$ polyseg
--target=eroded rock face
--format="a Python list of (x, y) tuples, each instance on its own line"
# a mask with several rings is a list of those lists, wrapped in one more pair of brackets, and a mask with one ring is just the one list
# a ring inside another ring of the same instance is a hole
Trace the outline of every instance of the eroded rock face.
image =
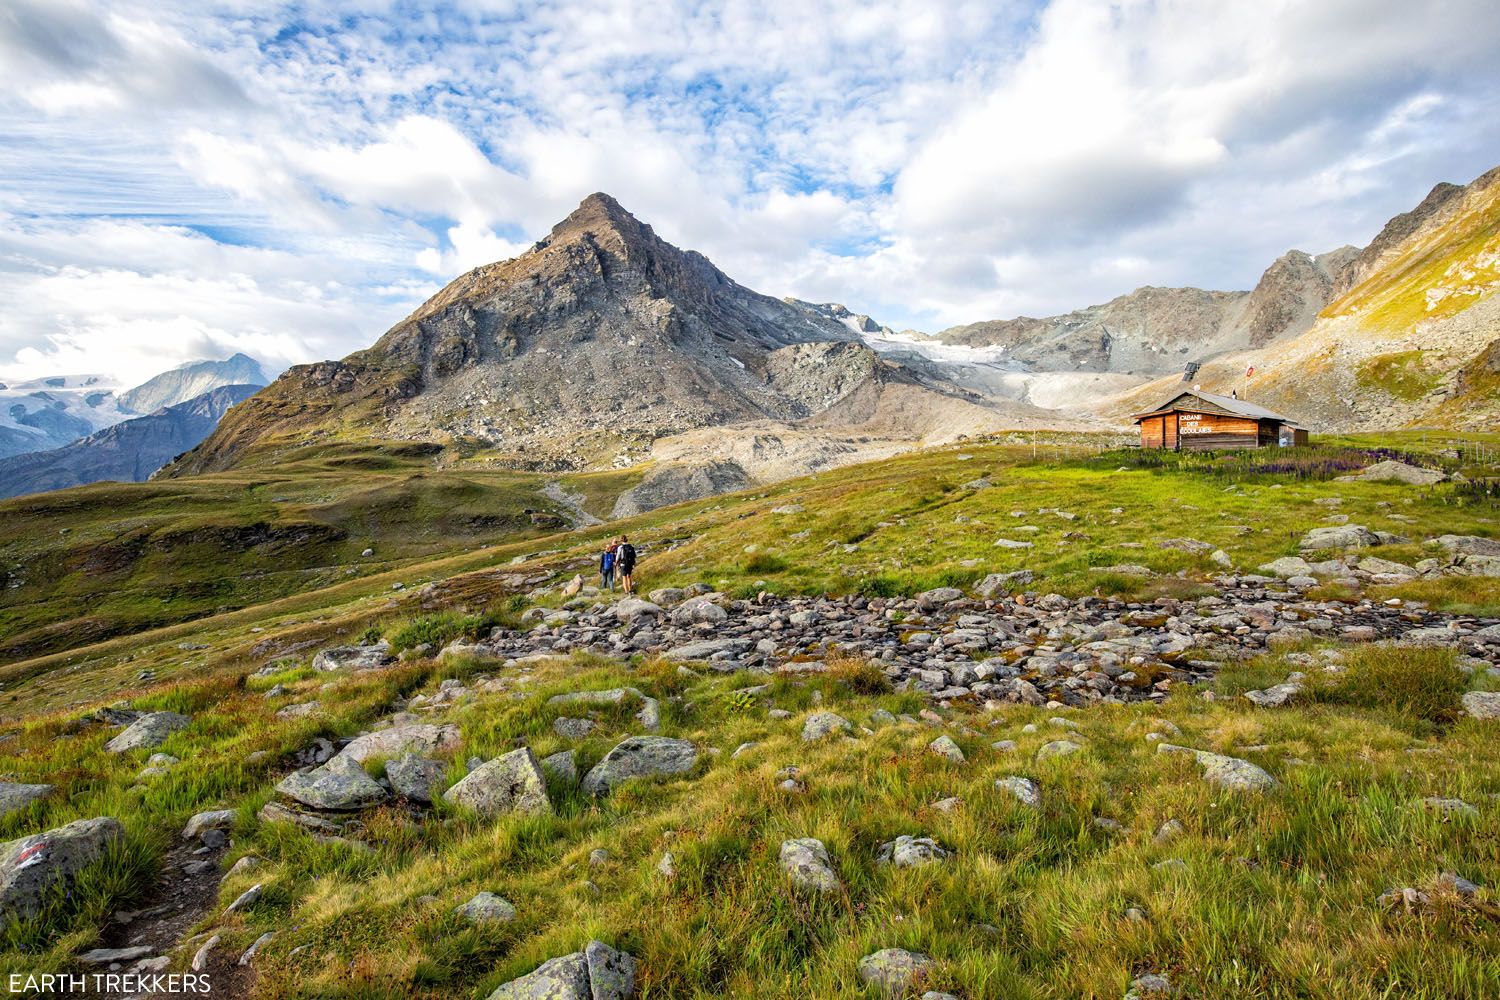
[(447, 791), (443, 797), (447, 801), (473, 809), (482, 816), (491, 817), (514, 813), (531, 814), (551, 813), (552, 807), (546, 793), (545, 780), (539, 763), (529, 748), (523, 747), (487, 762), (471, 772)]
[(628, 738), (611, 750), (583, 779), (582, 788), (591, 795), (603, 795), (622, 782), (635, 778), (676, 775), (689, 772), (697, 765), (698, 749), (691, 741), (663, 737), (639, 736)]
[(52, 830), (11, 841), (0, 846), (0, 928), (16, 920), (36, 916), (53, 893), (70, 885), (84, 869), (104, 856), (111, 847), (124, 839), (124, 827), (114, 817), (99, 817), (73, 822)]
[(186, 728), (192, 723), (188, 716), (164, 710), (143, 715), (107, 743), (104, 749), (111, 753), (121, 753), (137, 749), (150, 749), (162, 745), (171, 734)]

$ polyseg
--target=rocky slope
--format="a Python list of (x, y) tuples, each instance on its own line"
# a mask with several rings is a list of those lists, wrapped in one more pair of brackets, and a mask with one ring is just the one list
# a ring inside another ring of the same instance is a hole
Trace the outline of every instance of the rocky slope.
[(0, 497), (19, 496), (107, 480), (143, 482), (166, 463), (201, 442), (230, 408), (253, 395), (260, 387), (253, 385), (221, 386), (190, 400), (141, 417), (128, 419), (56, 449), (13, 456), (0, 460)]
[[(653, 443), (706, 428), (720, 429), (719, 442), (753, 439), (767, 429), (838, 439), (860, 436), (862, 447), (824, 449), (816, 461), (778, 470), (781, 475), (888, 452), (868, 439), (873, 433), (906, 446), (1040, 418), (1040, 411), (1015, 406), (1003, 416), (983, 397), (932, 374), (881, 359), (839, 315), (761, 295), (734, 282), (702, 255), (669, 245), (607, 195), (595, 194), (528, 252), (512, 260), (479, 268), (455, 280), (370, 348), (342, 360), (295, 368), (230, 416), (210, 439), (172, 468), (175, 474), (224, 469), (282, 444), (333, 438), (391, 438), (437, 442), (514, 468), (552, 470), (625, 466), (647, 457)], [(742, 483), (757, 472), (714, 467), (707, 457), (697, 468), (670, 470), (662, 495), (679, 496), (685, 484)]]
[(1252, 291), (1211, 291), (1195, 288), (1144, 287), (1105, 303), (1053, 317), (987, 321), (946, 329), (935, 336), (946, 344), (1004, 348), (1007, 359), (1037, 371), (1076, 371), (1154, 374), (1181, 371), (1186, 363), (1228, 351), (1264, 346), (1307, 331), (1360, 251), (1349, 246), (1315, 257), (1298, 250), (1289, 251), (1270, 266)]
[(159, 374), (137, 386), (120, 394), (119, 401), (122, 408), (138, 414), (150, 414), (164, 407), (170, 407), (194, 399), (222, 386), (240, 385), (265, 386), (268, 382), (260, 363), (242, 353), (237, 353), (227, 359), (192, 362)]
[[(1327, 305), (1311, 328), (1297, 337), (1214, 358), (1195, 377), (1208, 390), (1226, 392), (1232, 389), (1288, 414), (1317, 429), (1361, 430), (1416, 425), (1492, 429), (1500, 409), (1491, 359), (1500, 338), (1500, 168), (1496, 168), (1466, 186), (1438, 185), (1416, 209), (1396, 217), (1343, 271), (1347, 288)], [(1149, 405), (1170, 392), (1177, 380), (1167, 377), (1117, 400), (1117, 413)]]

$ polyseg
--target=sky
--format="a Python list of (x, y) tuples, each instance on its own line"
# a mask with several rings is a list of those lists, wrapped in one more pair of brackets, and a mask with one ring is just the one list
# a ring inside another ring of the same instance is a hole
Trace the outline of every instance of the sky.
[(1363, 244), (1440, 180), (1464, 183), (1500, 163), (1500, 12), (1493, 0), (1131, 1), (700, 3), (690, 0), (419, 3), (273, 3), (239, 0), (4, 0), (0, 23), (0, 380), (90, 371), (131, 383), (183, 362), (245, 351), (274, 369), (359, 350), (464, 269), (521, 253), (594, 190), (606, 191), (673, 244), (702, 251), (739, 282), (771, 295), (839, 302), (893, 326), (931, 331), (973, 320), (1062, 313), (1151, 284), (1247, 289), (1281, 252)]

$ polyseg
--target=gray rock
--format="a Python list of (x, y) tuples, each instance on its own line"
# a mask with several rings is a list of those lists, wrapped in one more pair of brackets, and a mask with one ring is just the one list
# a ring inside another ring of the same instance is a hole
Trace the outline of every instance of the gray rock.
[(155, 949), (150, 946), (143, 945), (119, 948), (96, 948), (78, 955), (77, 959), (80, 963), (94, 965), (109, 965), (115, 963), (121, 963), (132, 962), (152, 955)]
[(1131, 982), (1129, 992), (1125, 995), (1125, 1000), (1164, 1000), (1171, 996), (1172, 991), (1168, 979), (1164, 976), (1155, 973), (1139, 976)]
[(595, 723), (591, 720), (583, 718), (559, 717), (553, 721), (553, 729), (556, 734), (566, 739), (573, 740), (581, 740), (587, 737), (595, 727)]
[(630, 623), (643, 616), (659, 618), (665, 615), (664, 609), (655, 603), (637, 598), (631, 597), (626, 597), (617, 602), (614, 608), (615, 617), (622, 623)]
[(551, 776), (554, 780), (566, 784), (575, 784), (579, 779), (576, 757), (576, 751), (569, 749), (549, 756), (541, 760), (541, 766), (544, 774)]
[(1260, 572), (1284, 579), (1294, 577), (1313, 575), (1313, 568), (1307, 561), (1299, 557), (1282, 557), (1259, 567)]
[(31, 784), (12, 782), (0, 782), (0, 819), (21, 810), (44, 798), (54, 790), (54, 786), (49, 784)]
[(238, 812), (232, 809), (219, 810), (200, 812), (191, 817), (182, 832), (182, 838), (189, 840), (201, 837), (208, 830), (224, 830), (233, 826)]
[(1253, 792), (1263, 791), (1276, 787), (1277, 782), (1269, 773), (1249, 761), (1210, 752), (1175, 745), (1163, 742), (1157, 746), (1158, 753), (1190, 753), (1204, 770), (1204, 780), (1230, 790)]
[(793, 883), (800, 887), (820, 892), (837, 891), (842, 885), (833, 869), (825, 846), (820, 840), (813, 838), (798, 838), (784, 841), (781, 845), (779, 856), (780, 866), (788, 875)]
[(188, 716), (166, 711), (150, 713), (139, 718), (107, 743), (104, 748), (109, 753), (120, 753), (137, 749), (149, 749), (161, 745), (170, 735), (187, 727), (192, 722)]
[(517, 914), (513, 905), (501, 897), (489, 891), (481, 891), (465, 903), (455, 908), (454, 912), (471, 923), (511, 922)]
[(263, 889), (263, 884), (255, 884), (238, 896), (224, 911), (226, 915), (242, 911), (255, 903), (261, 896)]
[(1082, 750), (1082, 746), (1075, 742), (1067, 740), (1057, 740), (1043, 745), (1037, 752), (1036, 756), (1037, 760), (1041, 760), (1072, 755)]
[(717, 595), (706, 595), (692, 598), (680, 604), (671, 612), (671, 619), (674, 624), (684, 626), (701, 623), (718, 623), (728, 618), (728, 613), (714, 601)]
[(81, 872), (124, 838), (124, 827), (113, 816), (75, 821), (46, 832), (25, 837), (0, 845), (0, 929), (14, 920), (35, 917), (52, 893), (67, 889)]
[(353, 645), (333, 647), (320, 651), (313, 659), (312, 666), (315, 671), (332, 671), (344, 669), (363, 670), (377, 669), (395, 663), (395, 658), (390, 652), (390, 645), (383, 640), (369, 645)]
[(548, 705), (592, 704), (601, 705), (616, 705), (624, 703), (628, 699), (638, 699), (642, 704), (642, 708), (636, 714), (636, 718), (646, 729), (654, 731), (660, 727), (660, 709), (659, 702), (633, 687), (623, 687), (603, 690), (572, 692), (556, 695), (548, 699)]
[(662, 588), (651, 591), (648, 595), (649, 601), (664, 608), (680, 603), (685, 599), (685, 591), (680, 588)]
[(443, 800), (467, 807), (487, 818), (513, 813), (528, 814), (547, 814), (553, 811), (546, 793), (545, 782), (539, 763), (529, 748), (523, 747), (491, 760), (468, 774), (444, 793)]
[(339, 755), (360, 764), (372, 758), (392, 758), (407, 754), (426, 756), (444, 756), (454, 754), (463, 745), (459, 726), (452, 724), (437, 725), (419, 724), (393, 727), (361, 735), (353, 740), (341, 750)]
[(965, 757), (960, 747), (946, 734), (933, 740), (927, 747), (928, 751), (955, 763), (960, 764), (965, 763)]
[(689, 741), (655, 736), (629, 737), (610, 751), (584, 778), (582, 784), (583, 790), (595, 796), (604, 794), (622, 782), (635, 778), (677, 775), (689, 772), (696, 766), (698, 755), (697, 747)]
[(597, 941), (591, 941), (584, 950), (548, 960), (531, 973), (500, 987), (490, 995), (489, 1000), (628, 1000), (634, 993), (635, 959), (627, 953), (617, 951)]
[(1458, 555), (1488, 557), (1500, 557), (1500, 539), (1495, 539), (1476, 536), (1465, 536), (1450, 534), (1444, 534), (1435, 539), (1436, 544), (1453, 554)]
[(953, 587), (940, 587), (919, 594), (916, 599), (919, 607), (925, 610), (933, 610), (962, 599), (964, 595), (962, 591)]
[(1039, 809), (1041, 805), (1041, 797), (1039, 785), (1033, 780), (1017, 776), (1010, 776), (1005, 778), (996, 780), (995, 785), (998, 789), (1008, 792), (1024, 805), (1030, 808)]
[(408, 753), (386, 764), (386, 777), (394, 794), (409, 801), (425, 804), (431, 803), (437, 790), (442, 784), (447, 772), (447, 767), (443, 762), (420, 756), (414, 753)]
[(307, 771), (296, 771), (284, 778), (276, 787), (276, 791), (314, 809), (334, 811), (358, 810), (377, 804), (387, 797), (385, 789), (365, 772), (359, 764), (348, 758), (335, 757), (325, 764)]
[(1352, 481), (1390, 481), (1422, 486), (1433, 485), (1448, 479), (1447, 474), (1439, 470), (1419, 467), (1400, 461), (1388, 460), (1374, 464), (1356, 474), (1337, 477), (1335, 481), (1345, 482)]
[(191, 960), (190, 967), (194, 972), (203, 972), (207, 967), (210, 955), (221, 941), (221, 935), (215, 934), (208, 939), (197, 951)]
[(805, 721), (801, 737), (804, 742), (810, 742), (818, 740), (831, 733), (836, 732), (848, 733), (853, 731), (853, 726), (851, 722), (838, 714), (827, 711), (814, 713)]
[(240, 966), (249, 966), (262, 948), (277, 936), (275, 931), (267, 931), (259, 936), (240, 957), (236, 963)]
[(1464, 694), (1461, 700), (1464, 711), (1471, 717), (1481, 720), (1495, 720), (1500, 719), (1500, 692), (1482, 691), (1471, 691)]
[(1312, 529), (1299, 541), (1299, 547), (1304, 550), (1344, 549), (1369, 547), (1381, 544), (1380, 537), (1365, 526), (1361, 525), (1346, 524)]
[(1282, 707), (1302, 693), (1304, 676), (1299, 673), (1293, 673), (1284, 683), (1262, 690), (1244, 692), (1244, 698), (1261, 707)]
[(897, 868), (917, 867), (944, 861), (951, 857), (952, 853), (944, 849), (932, 837), (922, 837), (918, 838), (907, 835), (903, 835), (882, 845), (877, 854), (877, 864), (890, 864)]
[(1033, 582), (1034, 574), (1029, 570), (1019, 570), (1014, 572), (990, 574), (983, 578), (975, 589), (980, 596), (988, 599), (1023, 589)]
[(859, 961), (857, 968), (857, 977), (861, 983), (876, 990), (880, 996), (892, 1000), (905, 996), (916, 983), (931, 970), (934, 964), (930, 958), (923, 954), (893, 948), (879, 951), (866, 956)]

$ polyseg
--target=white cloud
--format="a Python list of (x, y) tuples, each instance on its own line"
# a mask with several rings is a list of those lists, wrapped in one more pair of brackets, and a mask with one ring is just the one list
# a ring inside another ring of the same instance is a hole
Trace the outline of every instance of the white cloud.
[(1056, 0), (1042, 10), (981, 0), (918, 5), (830, 0), (767, 5), (746, 0), (564, 0), (551, 4), (471, 3), (437, 12), (335, 2), (287, 5), (179, 0), (17, 0), (0, 12), (0, 127), (17, 140), (0, 149), (5, 234), (0, 237), (0, 293), (16, 304), (0, 321), (0, 375), (80, 366), (134, 371), (211, 349), (243, 349), (278, 364), (340, 355), (367, 344), (439, 282), (475, 265), (521, 252), (593, 190), (607, 190), (669, 240), (704, 252), (736, 279), (770, 294), (839, 301), (893, 323), (933, 326), (1013, 314), (1058, 312), (1109, 298), (1141, 283), (1248, 287), (1267, 263), (1293, 244), (1314, 252), (1369, 236), (1438, 180), (1465, 180), (1493, 165), (1500, 129), (1500, 38), (1486, 30), (1489, 0), (1453, 0), (1442, 15), (1396, 0), (1164, 3), (1141, 0)]

